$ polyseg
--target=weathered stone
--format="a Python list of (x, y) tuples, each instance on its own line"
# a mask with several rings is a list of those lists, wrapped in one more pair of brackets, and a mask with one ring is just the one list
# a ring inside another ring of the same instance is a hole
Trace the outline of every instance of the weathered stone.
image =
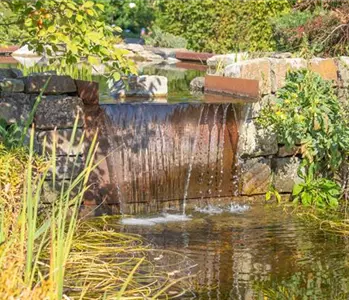
[(119, 92), (120, 97), (128, 97), (151, 98), (157, 98), (166, 97), (168, 93), (168, 81), (166, 77), (162, 76), (158, 76), (142, 75), (144, 76), (134, 77), (129, 79), (129, 89), (125, 90), (121, 85), (121, 89)]
[(270, 59), (271, 63), (271, 78), (272, 92), (276, 92), (278, 89), (282, 88), (285, 84), (287, 72), (307, 68), (307, 62), (305, 59), (299, 58), (289, 58), (285, 59)]
[(77, 90), (74, 80), (70, 76), (46, 75), (38, 75), (34, 76), (28, 76), (26, 79), (26, 93), (40, 93), (43, 88), (50, 77), (49, 83), (44, 92), (45, 95), (54, 94), (58, 94), (75, 93)]
[(277, 153), (278, 151), (277, 137), (275, 133), (270, 130), (262, 128), (256, 124), (255, 120), (249, 120), (242, 124), (239, 131), (239, 137), (238, 152), (241, 157), (254, 157), (272, 155)]
[(204, 92), (205, 84), (205, 77), (195, 77), (190, 83), (190, 90), (196, 92)]
[(349, 104), (349, 89), (347, 88), (341, 88), (337, 90), (337, 95), (340, 102), (346, 106), (348, 106)]
[(61, 129), (68, 128), (73, 128), (75, 120), (79, 115), (78, 127), (82, 127), (84, 123), (83, 105), (83, 101), (77, 97), (61, 96), (45, 96), (42, 100), (38, 106), (35, 116), (35, 122), (38, 129), (52, 129), (57, 128)]
[(338, 78), (338, 69), (334, 59), (330, 58), (325, 59), (321, 58), (314, 58), (309, 61), (308, 68), (312, 71), (319, 74), (323, 79), (328, 80), (332, 80), (336, 82), (337, 82)]
[(259, 80), (260, 94), (263, 95), (271, 93), (271, 65), (270, 60), (265, 58), (260, 59), (256, 59), (248, 60), (232, 64), (226, 67), (224, 71), (225, 76), (230, 77), (237, 78)]
[(274, 94), (270, 94), (264, 96), (258, 101), (251, 103), (250, 106), (247, 116), (248, 119), (255, 118), (259, 117), (261, 110), (266, 107), (270, 104), (274, 103), (276, 101), (276, 97)]
[(72, 129), (59, 129), (55, 131), (53, 130), (37, 132), (37, 138), (36, 142), (38, 143), (38, 148), (41, 154), (43, 151), (44, 141), (46, 138), (45, 152), (52, 155), (52, 150), (54, 139), (55, 137), (56, 145), (56, 156), (77, 155), (77, 154), (82, 155), (84, 152), (84, 143), (79, 148), (79, 144), (83, 135), (83, 129), (77, 129), (75, 135), (74, 142), (72, 146), (70, 145), (70, 141), (72, 137), (73, 131)]
[(0, 90), (4, 92), (20, 93), (24, 91), (24, 84), (23, 80), (19, 79), (15, 79), (9, 78), (11, 79), (4, 79), (1, 81), (0, 82)]
[(293, 189), (294, 185), (301, 182), (301, 180), (298, 175), (298, 171), (301, 161), (298, 157), (288, 157), (286, 158), (277, 158), (273, 160), (274, 175), (273, 182), (275, 188), (278, 192), (283, 193), (291, 193)]
[(249, 58), (249, 54), (245, 52), (241, 52), (243, 53), (235, 53), (219, 55), (216, 55), (212, 57), (207, 60), (207, 64), (209, 68), (209, 72), (212, 74), (213, 73), (219, 72), (221, 70), (223, 73), (224, 68), (232, 64), (242, 61), (246, 60)]
[(271, 159), (261, 158), (255, 158), (251, 159), (245, 160), (242, 166), (241, 179), (242, 186), (241, 195), (254, 195), (263, 194), (267, 192), (272, 179), (271, 164)]
[(17, 57), (17, 56), (20, 57), (37, 57), (41, 56), (39, 54), (34, 52), (35, 51), (29, 50), (29, 49), (28, 45), (25, 45), (20, 48), (12, 53), (12, 56)]
[(279, 149), (277, 155), (279, 157), (287, 157), (294, 156), (300, 153), (300, 146), (295, 146), (290, 149), (289, 150), (286, 146), (282, 145), (283, 146), (279, 146)]
[(349, 57), (340, 57), (337, 61), (338, 70), (339, 78), (339, 86), (341, 87), (348, 88), (349, 86)]
[(99, 83), (97, 82), (79, 80), (75, 80), (75, 84), (76, 82), (78, 96), (82, 99), (84, 104), (87, 105), (98, 105), (99, 101)]
[(12, 79), (16, 78), (24, 76), (23, 75), (22, 71), (18, 70), (20, 69), (10, 68), (0, 68), (0, 80), (4, 79), (8, 79), (12, 78)]
[[(82, 172), (84, 167), (84, 163), (82, 158), (81, 156), (75, 157), (61, 156), (56, 158), (56, 167), (55, 172), (57, 181), (58, 180), (67, 180), (74, 179)], [(48, 172), (46, 180), (51, 180), (53, 177), (52, 169), (50, 172)]]
[(22, 93), (8, 93), (2, 92), (0, 98), (0, 119), (4, 119), (8, 124), (19, 122), (23, 122), (27, 120), (32, 109), (33, 105), (33, 101), (31, 101), (30, 96)]

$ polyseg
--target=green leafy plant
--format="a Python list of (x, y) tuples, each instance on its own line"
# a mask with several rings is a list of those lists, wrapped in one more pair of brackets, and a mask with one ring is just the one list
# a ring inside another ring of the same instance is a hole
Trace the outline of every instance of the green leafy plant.
[(275, 101), (263, 109), (258, 120), (262, 126), (274, 130), (278, 135), (279, 143), (284, 144), (290, 149), (296, 146), (300, 146), (303, 163), (300, 169), (300, 174), (305, 183), (295, 186), (294, 196), (296, 201), (309, 205), (315, 205), (321, 207), (325, 204), (332, 207), (336, 206), (340, 197), (340, 185), (345, 187), (345, 182), (340, 182), (340, 171), (346, 163), (349, 149), (349, 125), (330, 81), (323, 80), (319, 75), (307, 70), (301, 70), (288, 73), (285, 87), (279, 90)]
[(121, 40), (115, 35), (115, 31), (121, 32), (121, 28), (107, 26), (104, 21), (102, 16), (104, 9), (103, 5), (94, 1), (78, 0), (61, 0), (57, 1), (49, 0), (32, 0), (28, 1), (16, 0), (4, 0), (3, 3), (12, 13), (11, 18), (7, 22), (17, 24), (22, 31), (26, 33), (21, 42), (28, 45), (30, 49), (41, 55), (47, 56), (50, 65), (63, 67), (69, 65), (81, 63), (83, 61), (92, 68), (97, 65), (102, 64), (107, 66), (107, 75), (110, 80), (118, 81), (122, 76), (137, 72), (135, 66), (126, 56), (128, 51), (114, 47), (115, 43)]
[(145, 37), (145, 41), (147, 45), (155, 46), (156, 47), (177, 48), (186, 48), (187, 46), (187, 42), (185, 38), (178, 36), (165, 32), (164, 32), (157, 26), (153, 26), (155, 27), (152, 27), (151, 31), (148, 36)]
[(255, 0), (246, 1), (224, 0), (190, 0), (186, 1), (168, 0), (161, 0), (157, 2), (156, 23), (162, 30), (187, 39), (189, 48), (195, 50), (222, 53), (230, 51), (268, 51), (274, 49), (275, 44), (270, 19), (288, 12), (290, 8), (288, 1), (280, 0), (261, 1)]

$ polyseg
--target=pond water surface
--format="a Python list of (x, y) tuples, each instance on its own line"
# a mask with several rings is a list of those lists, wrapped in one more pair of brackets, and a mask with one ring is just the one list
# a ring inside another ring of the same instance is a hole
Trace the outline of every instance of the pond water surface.
[[(122, 232), (136, 233), (141, 235), (150, 242), (152, 246), (161, 249), (172, 250), (183, 254), (197, 266), (192, 270), (192, 274), (196, 274), (196, 284), (191, 293), (180, 299), (349, 299), (349, 273), (348, 256), (349, 244), (346, 238), (325, 233), (314, 224), (310, 224), (291, 214), (287, 213), (280, 207), (253, 204), (249, 206), (233, 205), (223, 210), (211, 207), (190, 212), (185, 219), (182, 215), (177, 219), (172, 215), (166, 215), (157, 219), (153, 216), (130, 218), (126, 217), (121, 221), (116, 222), (123, 224), (121, 228)], [(262, 298), (265, 294), (269, 298)]]

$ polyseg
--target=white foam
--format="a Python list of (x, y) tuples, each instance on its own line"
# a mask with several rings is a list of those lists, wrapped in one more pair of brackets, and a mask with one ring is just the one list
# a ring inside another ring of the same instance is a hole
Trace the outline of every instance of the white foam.
[(147, 226), (153, 226), (157, 224), (161, 224), (173, 222), (182, 222), (189, 221), (192, 219), (188, 216), (184, 215), (164, 214), (162, 216), (150, 218), (123, 218), (120, 222), (124, 225), (128, 225)]
[(213, 215), (216, 214), (221, 214), (225, 212), (232, 213), (242, 213), (248, 211), (250, 208), (250, 206), (246, 205), (241, 205), (232, 203), (227, 207), (223, 207), (211, 205), (208, 205), (204, 207), (196, 207), (195, 210), (196, 211), (201, 213)]

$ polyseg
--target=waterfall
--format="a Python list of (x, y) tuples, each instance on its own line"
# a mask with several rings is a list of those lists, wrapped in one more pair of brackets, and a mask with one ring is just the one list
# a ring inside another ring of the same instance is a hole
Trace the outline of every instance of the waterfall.
[(192, 199), (204, 202), (208, 199), (233, 196), (234, 190), (232, 183), (236, 175), (236, 154), (238, 138), (238, 126), (240, 122), (242, 109), (239, 104), (199, 103), (120, 103), (113, 105), (101, 105), (104, 116), (101, 127), (100, 139), (104, 141), (102, 153), (110, 153), (106, 159), (107, 170), (103, 173), (109, 173), (108, 189), (114, 189), (114, 193), (110, 193), (115, 199), (105, 199), (109, 203), (119, 203), (124, 213), (143, 211), (145, 206), (147, 211), (159, 211), (166, 207), (175, 207), (184, 213), (188, 202)]

